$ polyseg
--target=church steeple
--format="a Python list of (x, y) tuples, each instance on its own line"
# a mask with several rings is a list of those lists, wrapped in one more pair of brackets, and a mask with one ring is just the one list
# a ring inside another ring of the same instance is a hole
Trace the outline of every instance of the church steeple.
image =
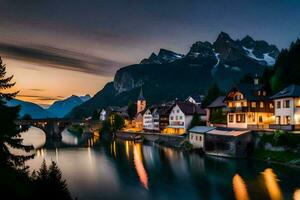
[(146, 101), (143, 94), (143, 90), (141, 86), (141, 88), (140, 93), (138, 97), (137, 104), (137, 113), (139, 113), (143, 111), (146, 107)]
[(143, 95), (143, 90), (141, 85), (140, 93), (138, 99), (139, 100), (145, 100), (144, 96)]

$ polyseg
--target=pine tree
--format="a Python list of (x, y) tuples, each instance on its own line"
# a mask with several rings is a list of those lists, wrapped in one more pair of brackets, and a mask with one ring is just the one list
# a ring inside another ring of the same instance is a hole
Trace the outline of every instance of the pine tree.
[(49, 168), (49, 186), (52, 190), (52, 195), (53, 199), (72, 199), (69, 191), (67, 186), (66, 179), (65, 181), (62, 177), (62, 174), (56, 163), (53, 160), (52, 163)]
[(15, 97), (18, 92), (10, 93), (4, 90), (14, 87), (15, 83), (11, 83), (13, 76), (6, 77), (6, 67), (3, 63), (0, 57), (0, 165), (12, 166), (17, 167), (23, 166), (25, 161), (33, 157), (31, 156), (17, 156), (11, 153), (10, 147), (24, 150), (28, 152), (34, 148), (31, 146), (23, 146), (22, 141), (20, 134), (22, 132), (27, 128), (20, 128), (16, 123), (15, 125), (15, 121), (19, 115), (20, 106), (14, 107), (7, 107), (5, 101), (9, 100)]
[(215, 83), (208, 89), (207, 94), (204, 99), (202, 103), (202, 105), (203, 107), (207, 106), (218, 97), (221, 95), (222, 95), (222, 91), (221, 91), (216, 83)]

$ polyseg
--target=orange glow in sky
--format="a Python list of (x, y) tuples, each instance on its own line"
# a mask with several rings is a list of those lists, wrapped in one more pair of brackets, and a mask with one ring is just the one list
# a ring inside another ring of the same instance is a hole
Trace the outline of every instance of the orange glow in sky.
[(68, 97), (72, 95), (79, 95), (77, 96), (88, 94), (93, 95), (100, 90), (101, 90), (106, 83), (112, 80), (112, 77), (108, 77), (80, 72), (62, 69), (53, 68), (49, 67), (44, 67), (37, 64), (24, 61), (14, 60), (15, 59), (2, 58), (7, 67), (7, 75), (14, 75), (13, 81), (17, 83), (14, 88), (10, 89), (10, 91), (20, 91), (16, 99), (33, 102), (42, 105), (48, 105), (52, 103), (56, 100), (63, 99)]

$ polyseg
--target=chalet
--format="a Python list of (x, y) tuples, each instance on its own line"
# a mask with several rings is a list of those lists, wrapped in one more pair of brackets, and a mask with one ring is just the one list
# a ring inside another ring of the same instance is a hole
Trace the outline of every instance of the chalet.
[(273, 117), (274, 109), (274, 105), (273, 101), (269, 99), (269, 95), (267, 90), (264, 86), (258, 83), (258, 79), (257, 76), (254, 80), (254, 84), (240, 84), (232, 88), (227, 94), (224, 100), (227, 106), (227, 126), (232, 128), (265, 129), (269, 128), (269, 124), (272, 124), (274, 121), (274, 115)]
[(159, 117), (158, 108), (157, 106), (153, 106), (145, 110), (145, 112), (143, 114), (143, 129), (147, 131), (155, 131), (159, 132), (160, 128), (159, 127)]
[(274, 129), (293, 130), (300, 130), (300, 86), (298, 85), (290, 85), (277, 93), (270, 98), (274, 100), (275, 110), (275, 123), (274, 125), (270, 125), (270, 128)]
[(194, 114), (198, 114), (201, 120), (205, 121), (206, 119), (206, 112), (200, 107), (192, 103), (188, 102), (183, 102), (180, 101), (176, 102), (174, 106), (173, 106), (169, 116), (169, 124), (166, 129), (163, 130), (163, 133), (170, 134), (175, 134), (180, 135), (186, 133), (186, 132), (190, 125), (193, 118)]
[(208, 119), (207, 124), (209, 126), (226, 126), (227, 122), (226, 108), (226, 104), (224, 103), (225, 97), (226, 96), (219, 96), (209, 105), (206, 107), (207, 119)]
[(196, 126), (189, 130), (189, 140), (193, 147), (194, 148), (198, 148), (204, 150), (205, 154), (210, 155), (228, 157), (236, 157), (234, 158), (246, 157), (251, 149), (252, 144), (252, 140), (251, 131), (247, 130), (237, 129), (233, 129), (221, 127), (216, 127)]

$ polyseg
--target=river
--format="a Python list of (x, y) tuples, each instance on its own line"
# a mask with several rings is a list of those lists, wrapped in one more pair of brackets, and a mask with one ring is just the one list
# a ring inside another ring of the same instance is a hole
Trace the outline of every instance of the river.
[(95, 138), (84, 141), (65, 130), (63, 134), (63, 142), (68, 145), (72, 144), (77, 146), (61, 148), (53, 148), (49, 149), (44, 146), (45, 140), (44, 134), (40, 129), (32, 128), (27, 132), (23, 134), (24, 142), (34, 144), (37, 149), (35, 158), (26, 162), (31, 171), (39, 168), (44, 158), (48, 164), (55, 160), (61, 170), (73, 197), (80, 199), (150, 199), (194, 199), (201, 200), (236, 199), (241, 200), (256, 199), (260, 200), (265, 199), (300, 199), (300, 169), (291, 168), (247, 159), (237, 160), (215, 157), (202, 157), (194, 153), (187, 153), (155, 145), (146, 145), (125, 141), (117, 141), (105, 142)]

